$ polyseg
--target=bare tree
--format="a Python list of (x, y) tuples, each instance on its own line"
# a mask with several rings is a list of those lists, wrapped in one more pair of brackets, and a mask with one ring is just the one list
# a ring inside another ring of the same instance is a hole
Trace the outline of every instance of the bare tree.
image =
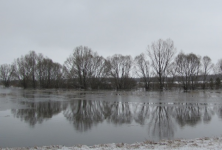
[(39, 66), (43, 67), (38, 69), (40, 70), (38, 71), (41, 71), (41, 77), (40, 75), (41, 80), (39, 81), (41, 86), (41, 88), (50, 88), (51, 86), (52, 77), (53, 73), (53, 62), (52, 60), (48, 58), (44, 58), (41, 63), (40, 61), (38, 65)]
[(87, 89), (88, 87), (86, 86), (88, 86), (87, 82), (89, 73), (89, 68), (91, 64), (91, 60), (93, 56), (92, 55), (92, 50), (90, 48), (86, 47), (83, 47), (81, 46), (76, 48), (73, 54), (74, 58), (74, 63), (75, 69), (77, 73), (79, 81), (80, 86), (84, 87), (83, 88), (83, 89)]
[(62, 65), (58, 63), (53, 62), (52, 67), (51, 80), (53, 81), (53, 85), (51, 85), (55, 88), (60, 88), (62, 84), (63, 74)]
[(222, 76), (222, 59), (219, 59), (214, 68), (214, 72), (215, 74), (220, 76), (221, 74)]
[(28, 87), (28, 83), (30, 78), (30, 75), (31, 71), (29, 65), (26, 60), (27, 60), (27, 58), (23, 56), (20, 56), (22, 57), (16, 59), (14, 63), (15, 67), (15, 74), (14, 74), (16, 78), (19, 82), (20, 84), (24, 89)]
[(40, 89), (41, 88), (58, 88), (60, 87), (63, 76), (63, 69), (61, 64), (53, 62), (50, 58), (45, 57), (41, 54), (37, 54), (39, 55), (36, 55), (35, 69), (34, 67), (31, 67), (31, 75), (30, 75), (33, 80), (33, 71), (32, 71), (34, 68), (35, 75), (34, 80), (35, 78), (36, 82), (38, 81)]
[(194, 89), (195, 87), (195, 83), (199, 74), (200, 68), (200, 57), (196, 56), (196, 55), (191, 53), (187, 55), (181, 52), (177, 57), (176, 56), (175, 62), (177, 65), (177, 69), (176, 69), (180, 79), (181, 79), (184, 90), (185, 91), (187, 91), (189, 89)]
[(213, 70), (216, 78), (215, 81), (216, 90), (217, 89), (219, 89), (221, 85), (221, 81), (222, 71), (222, 59), (219, 59), (215, 66)]
[(135, 67), (135, 72), (138, 77), (142, 78), (142, 80), (144, 84), (144, 88), (147, 90), (149, 90), (150, 86), (150, 81), (151, 71), (149, 62), (144, 53), (141, 54), (135, 57), (134, 61)]
[(19, 82), (22, 87), (25, 88), (30, 87), (35, 88), (38, 86), (39, 68), (38, 63), (44, 58), (42, 54), (36, 54), (35, 51), (30, 51), (29, 53), (24, 56), (22, 56), (19, 58), (15, 60), (14, 65), (15, 67), (15, 71), (14, 75)]
[(72, 85), (70, 86), (73, 86), (71, 87), (76, 86), (76, 81), (77, 83), (76, 79), (78, 78), (77, 72), (75, 67), (73, 55), (70, 55), (64, 63), (63, 68), (64, 76), (65, 80), (69, 82), (69, 85), (66, 86)]
[(184, 53), (181, 52), (180, 55), (179, 53), (175, 59), (175, 64), (177, 65), (177, 69), (176, 70), (179, 77), (179, 81), (181, 81), (183, 86), (184, 91), (187, 91), (188, 90), (189, 82), (189, 78), (190, 72), (188, 71), (190, 71), (188, 66), (187, 57)]
[(29, 54), (28, 53), (25, 57), (27, 65), (27, 67), (28, 67), (30, 71), (30, 75), (31, 83), (33, 88), (36, 88), (36, 77), (37, 61), (37, 57), (38, 57), (36, 53), (34, 52), (36, 51), (30, 51)]
[(37, 58), (37, 63), (38, 61), (36, 68), (37, 66), (37, 72), (36, 70), (37, 78), (37, 79), (39, 83), (39, 87), (42, 88), (43, 86), (43, 73), (45, 69), (44, 64), (43, 62), (45, 58), (44, 57), (42, 54), (39, 54)]
[(87, 47), (79, 46), (80, 47), (76, 47), (76, 48), (71, 56), (65, 61), (64, 65), (65, 77), (69, 79), (75, 81), (75, 79), (77, 79), (78, 85), (75, 84), (74, 86), (80, 87), (84, 89), (91, 88), (99, 88), (99, 84), (101, 83), (101, 79), (106, 76), (108, 72), (107, 69), (107, 64), (106, 66), (107, 61), (102, 57), (97, 54), (97, 53), (92, 51), (91, 49)]
[(114, 85), (117, 90), (127, 88), (127, 83), (129, 86), (130, 70), (131, 72), (132, 62), (133, 62), (131, 56), (123, 56), (119, 54), (116, 54), (111, 57), (108, 57), (107, 59), (109, 67), (109, 74), (114, 80)]
[(210, 73), (210, 72), (213, 68), (214, 65), (213, 64), (210, 58), (211, 57), (205, 56), (202, 58), (202, 65), (203, 79), (203, 89), (207, 88), (206, 87), (206, 83), (207, 77)]
[(78, 82), (78, 86), (84, 89), (87, 89), (88, 83), (87, 85), (88, 75), (88, 68), (91, 62), (92, 56), (93, 58), (91, 49), (87, 47), (79, 46), (80, 47), (76, 47), (72, 55), (65, 61), (64, 65), (66, 72), (66, 76), (73, 79), (77, 78)]
[(169, 66), (170, 65), (174, 55), (176, 51), (173, 41), (170, 39), (165, 40), (159, 39), (157, 42), (153, 42), (151, 46), (152, 47), (148, 47), (148, 54), (151, 60), (151, 64), (154, 70), (158, 77), (159, 82), (159, 86), (160, 90), (163, 90), (164, 84), (164, 79), (166, 75), (166, 71)]
[(193, 91), (196, 87), (196, 84), (198, 80), (200, 70), (201, 64), (200, 62), (201, 58), (201, 57), (196, 55), (192, 53), (191, 53), (187, 56), (188, 62), (188, 63), (190, 71), (191, 88)]
[(11, 80), (13, 76), (14, 70), (14, 65), (6, 64), (4, 64), (0, 66), (0, 79), (1, 79), (3, 84), (5, 87), (9, 87), (10, 85)]
[(105, 79), (108, 75), (108, 69), (109, 69), (107, 64), (107, 60), (103, 58), (104, 57), (98, 55), (97, 53), (93, 53), (93, 56), (91, 60), (91, 65), (89, 67), (88, 74), (89, 74), (88, 78), (89, 76), (90, 87), (93, 89), (97, 89), (95, 88), (99, 89), (102, 83), (105, 82)]
[(166, 80), (167, 88), (172, 88), (174, 84), (177, 74), (177, 66), (175, 62), (171, 63), (166, 72), (166, 76), (167, 76)]

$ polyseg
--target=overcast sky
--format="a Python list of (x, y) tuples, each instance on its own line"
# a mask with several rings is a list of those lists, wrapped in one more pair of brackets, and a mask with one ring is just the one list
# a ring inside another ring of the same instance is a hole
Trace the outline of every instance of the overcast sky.
[(182, 50), (183, 52), (188, 53), (192, 52), (201, 56), (209, 55), (215, 64), (222, 56), (222, 1), (208, 0), (128, 0), (50, 0), (0, 0), (0, 64), (8, 63), (12, 63), (14, 59), (26, 54), (31, 50), (41, 53), (56, 62), (63, 63), (73, 51), (74, 48), (81, 45), (87, 46), (101, 55), (105, 57), (115, 54), (119, 54), (135, 56), (147, 50), (147, 46), (159, 39), (165, 39), (169, 38), (173, 40), (178, 53)]

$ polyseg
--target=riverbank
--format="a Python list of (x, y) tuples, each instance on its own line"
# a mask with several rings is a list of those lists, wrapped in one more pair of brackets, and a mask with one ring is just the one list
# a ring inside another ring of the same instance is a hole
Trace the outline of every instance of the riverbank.
[(119, 143), (105, 144), (90, 146), (82, 145), (78, 145), (71, 147), (67, 147), (59, 145), (55, 146), (32, 147), (28, 148), (22, 147), (24, 148), (0, 148), (0, 150), (46, 150), (50, 149), (55, 150), (101, 150), (124, 150), (128, 149), (141, 150), (149, 149), (160, 150), (164, 149), (169, 150), (179, 150), (177, 149), (184, 150), (207, 150), (211, 149), (216, 150), (221, 150), (222, 148), (222, 137), (218, 137), (212, 138), (205, 137), (205, 138), (190, 139), (184, 140), (186, 139), (168, 140), (163, 140), (159, 142), (146, 141), (144, 142), (129, 144), (123, 143)]

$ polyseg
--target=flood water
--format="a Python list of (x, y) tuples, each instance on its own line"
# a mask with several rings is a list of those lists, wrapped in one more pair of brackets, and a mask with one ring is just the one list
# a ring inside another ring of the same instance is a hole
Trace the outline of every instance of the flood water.
[(154, 92), (132, 91), (125, 92), (105, 91), (76, 91), (72, 90), (68, 91), (60, 90), (27, 90), (12, 88), (8, 89), (0, 88), (0, 148), (9, 147), (23, 147), (55, 145), (60, 145), (71, 146), (81, 144), (90, 145), (108, 143), (130, 143), (141, 142), (147, 140), (159, 141), (161, 139), (168, 139), (208, 137), (222, 136), (222, 94), (218, 91), (196, 91), (188, 93), (177, 91)]

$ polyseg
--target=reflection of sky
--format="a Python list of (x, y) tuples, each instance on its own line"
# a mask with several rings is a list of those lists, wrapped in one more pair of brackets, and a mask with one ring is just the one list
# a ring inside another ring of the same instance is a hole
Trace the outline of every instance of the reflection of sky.
[(178, 127), (178, 132), (175, 132), (175, 133), (174, 137), (181, 138), (186, 138), (186, 139), (202, 137), (210, 137), (221, 136), (221, 133), (219, 128), (222, 126), (222, 120), (217, 118), (219, 117), (216, 115), (214, 115), (209, 123), (201, 123), (196, 126), (190, 126)]
[[(25, 146), (58, 145), (58, 144), (70, 146), (77, 144), (83, 144), (92, 145), (94, 144), (119, 142), (133, 143), (138, 141), (151, 140), (182, 138), (193, 138), (207, 136), (220, 136), (222, 132), (218, 128), (222, 125), (221, 115), (222, 105), (217, 100), (220, 96), (217, 92), (216, 99), (212, 98), (215, 104), (209, 103), (205, 103), (206, 97), (203, 93), (199, 93), (192, 94), (182, 93), (172, 96), (169, 92), (159, 96), (157, 92), (143, 93), (131, 95), (121, 95), (111, 94), (107, 92), (98, 95), (92, 92), (85, 94), (66, 92), (56, 95), (57, 91), (47, 93), (39, 91), (35, 92), (26, 90), (25, 93), (7, 94), (7, 100), (1, 97), (0, 102), (2, 104), (6, 102), (10, 103), (6, 111), (0, 111), (0, 136), (0, 145), (3, 147)], [(185, 95), (185, 98), (181, 97), (183, 103), (179, 103), (179, 96)], [(199, 97), (203, 97), (202, 101)], [(186, 100), (190, 97), (189, 101)], [(192, 102), (192, 97), (194, 97)]]

